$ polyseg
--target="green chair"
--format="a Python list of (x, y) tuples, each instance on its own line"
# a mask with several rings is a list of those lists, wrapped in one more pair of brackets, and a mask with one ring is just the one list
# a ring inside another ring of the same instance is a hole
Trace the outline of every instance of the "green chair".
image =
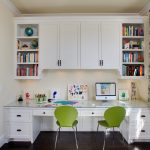
[[(124, 107), (118, 106), (113, 106), (115, 107), (111, 107), (106, 110), (104, 114), (104, 119), (106, 120), (102, 120), (98, 121), (97, 132), (99, 128), (99, 124), (100, 125), (106, 128), (105, 134), (104, 137), (103, 150), (105, 149), (105, 137), (107, 130), (107, 129), (112, 128), (113, 128), (113, 132), (114, 132), (114, 128), (119, 128), (117, 129), (121, 130), (119, 129), (120, 125), (124, 119), (125, 117), (126, 111)], [(114, 140), (114, 133), (113, 135), (113, 142)]]
[(73, 128), (75, 137), (76, 147), (78, 150), (77, 134), (76, 135), (77, 131), (77, 127), (78, 121), (76, 120), (78, 115), (78, 112), (76, 108), (71, 106), (60, 106), (56, 108), (54, 114), (57, 121), (56, 122), (57, 126), (58, 124), (58, 129), (56, 134), (55, 145), (55, 149), (56, 149), (58, 134), (58, 130), (60, 134), (60, 129), (63, 127), (69, 127)]

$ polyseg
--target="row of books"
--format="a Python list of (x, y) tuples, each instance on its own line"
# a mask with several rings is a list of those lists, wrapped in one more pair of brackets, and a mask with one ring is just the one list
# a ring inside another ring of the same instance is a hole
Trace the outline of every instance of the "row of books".
[(136, 39), (136, 41), (134, 40), (124, 39), (123, 41), (122, 48), (125, 49), (143, 49), (144, 47), (144, 41), (142, 40), (137, 41)]
[(125, 76), (144, 76), (144, 66), (142, 65), (122, 65), (122, 75)]
[(123, 25), (122, 28), (122, 32), (123, 36), (144, 36), (144, 32), (143, 27), (139, 26), (129, 25)]
[(27, 53), (22, 53), (18, 52), (17, 55), (17, 61), (18, 63), (27, 62), (38, 62), (38, 53), (33, 52)]
[(38, 76), (38, 65), (34, 65), (29, 67), (22, 66), (18, 66), (17, 71), (17, 76)]
[(123, 55), (123, 62), (144, 62), (144, 60), (143, 53), (139, 52), (124, 52)]

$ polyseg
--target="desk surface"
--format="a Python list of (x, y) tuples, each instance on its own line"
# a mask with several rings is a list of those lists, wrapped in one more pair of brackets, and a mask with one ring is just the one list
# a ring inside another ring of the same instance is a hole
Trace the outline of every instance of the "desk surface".
[[(78, 101), (72, 101), (70, 102), (74, 102), (76, 103), (72, 103), (72, 106), (80, 108), (98, 108), (116, 106), (123, 106), (127, 108), (150, 108), (150, 103), (138, 100), (134, 101), (120, 101), (116, 100), (108, 101), (104, 101), (88, 100), (80, 100)], [(24, 102), (26, 101), (20, 102), (16, 101), (9, 104), (4, 107), (24, 107), (31, 108), (29, 107), (34, 108), (42, 108), (40, 107), (47, 108), (56, 107), (62, 105), (61, 103), (54, 103), (59, 101), (57, 100), (56, 100), (51, 103), (45, 102), (41, 104), (37, 104), (35, 100), (30, 100), (29, 103)]]

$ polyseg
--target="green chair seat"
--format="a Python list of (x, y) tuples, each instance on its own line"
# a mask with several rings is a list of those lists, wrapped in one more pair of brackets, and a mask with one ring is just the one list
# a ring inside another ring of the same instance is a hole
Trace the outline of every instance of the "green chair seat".
[(98, 121), (98, 124), (104, 127), (109, 128), (109, 124), (104, 120), (100, 120), (102, 121)]

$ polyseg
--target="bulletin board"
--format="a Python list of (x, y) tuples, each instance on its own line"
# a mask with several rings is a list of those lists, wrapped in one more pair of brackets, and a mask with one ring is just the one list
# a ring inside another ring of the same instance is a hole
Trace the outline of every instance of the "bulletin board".
[(87, 100), (88, 98), (88, 88), (87, 84), (69, 84), (68, 87), (68, 100)]

